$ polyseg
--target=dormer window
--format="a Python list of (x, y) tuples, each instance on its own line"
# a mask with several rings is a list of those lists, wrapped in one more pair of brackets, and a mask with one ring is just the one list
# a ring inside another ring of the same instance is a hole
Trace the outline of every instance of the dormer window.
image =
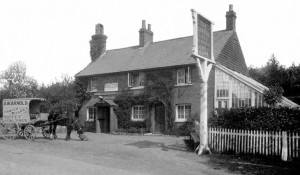
[(90, 78), (88, 82), (88, 86), (87, 90), (90, 91), (95, 91), (96, 93), (97, 89), (97, 85), (96, 87), (97, 83), (97, 78), (95, 77), (91, 78)]
[(191, 82), (191, 69), (190, 67), (186, 67), (186, 68), (177, 69), (177, 85), (179, 85), (190, 84)]
[(128, 73), (128, 87), (143, 87), (145, 82), (145, 74), (143, 72), (139, 72), (137, 73)]

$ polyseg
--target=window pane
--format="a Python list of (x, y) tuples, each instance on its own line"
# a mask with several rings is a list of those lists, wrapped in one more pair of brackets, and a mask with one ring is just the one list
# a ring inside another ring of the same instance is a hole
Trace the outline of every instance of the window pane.
[(191, 106), (190, 105), (186, 105), (185, 108), (185, 116), (183, 117), (187, 118), (191, 117)]
[(135, 119), (144, 119), (145, 115), (147, 114), (145, 114), (146, 110), (145, 112), (145, 107), (143, 106), (136, 106), (132, 107), (132, 118)]
[(177, 119), (188, 119), (186, 118), (191, 117), (191, 105), (178, 105), (177, 108)]
[(184, 84), (185, 82), (185, 69), (178, 69), (177, 72), (177, 80), (178, 84)]
[(144, 84), (145, 74), (143, 73), (139, 73), (139, 86), (144, 86)]

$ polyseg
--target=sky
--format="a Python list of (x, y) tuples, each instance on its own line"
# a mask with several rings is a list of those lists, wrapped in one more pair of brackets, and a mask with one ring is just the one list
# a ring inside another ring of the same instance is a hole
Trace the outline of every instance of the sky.
[(142, 24), (142, 20), (146, 20), (146, 24), (151, 24), (151, 28), (154, 33), (154, 42), (193, 35), (191, 11), (192, 8), (214, 22), (213, 31), (224, 30), (226, 26), (226, 12), (229, 8), (229, 4), (233, 4), (233, 9), (237, 14), (236, 29), (246, 62), (247, 66), (261, 67), (267, 63), (273, 53), (281, 65), (288, 67), (293, 63), (300, 64), (300, 24), (300, 1), (294, 0), (253, 0), (249, 1), (243, 0), (84, 0), (0, 0), (0, 71), (6, 70), (11, 63), (22, 60), (26, 65), (28, 75), (36, 79), (40, 83), (48, 84), (58, 79), (64, 74), (73, 76), (87, 66), (91, 61), (89, 53), (89, 42), (95, 31), (95, 26), (98, 22), (104, 25), (104, 32), (107, 37), (107, 50), (139, 45), (139, 30)]

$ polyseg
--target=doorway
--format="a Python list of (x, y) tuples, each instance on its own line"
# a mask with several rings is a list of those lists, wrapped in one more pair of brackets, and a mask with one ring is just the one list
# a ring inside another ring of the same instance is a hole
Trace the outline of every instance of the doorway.
[(110, 106), (99, 106), (98, 109), (98, 118), (100, 125), (100, 132), (103, 133), (109, 133), (110, 131)]
[(155, 105), (155, 112), (154, 121), (155, 119), (154, 126), (155, 126), (154, 133), (164, 133), (165, 131), (165, 108), (163, 104), (162, 103), (158, 103), (160, 104)]

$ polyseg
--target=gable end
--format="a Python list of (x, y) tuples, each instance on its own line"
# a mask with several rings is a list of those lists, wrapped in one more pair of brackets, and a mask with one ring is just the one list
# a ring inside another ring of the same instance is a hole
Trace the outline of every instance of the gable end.
[(221, 52), (218, 56), (216, 60), (217, 62), (226, 67), (232, 70), (240, 73), (244, 75), (248, 75), (248, 70), (243, 54), (238, 38), (236, 32), (233, 32), (232, 34), (224, 46), (224, 47)]

